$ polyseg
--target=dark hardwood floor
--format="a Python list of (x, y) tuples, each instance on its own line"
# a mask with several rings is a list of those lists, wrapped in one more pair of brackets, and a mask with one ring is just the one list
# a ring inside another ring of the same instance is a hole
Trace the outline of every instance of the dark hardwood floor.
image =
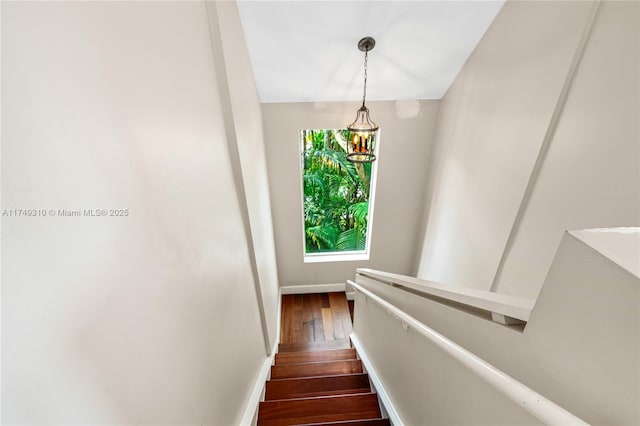
[(282, 299), (281, 341), (265, 387), (264, 401), (260, 402), (257, 422), (258, 426), (313, 425), (346, 425), (390, 426), (390, 421), (382, 416), (377, 394), (373, 391), (366, 373), (355, 349), (351, 347), (349, 336), (352, 331), (352, 304), (348, 303), (344, 292), (339, 293), (296, 295), (284, 295)]
[(282, 304), (281, 333), (280, 343), (298, 343), (347, 340), (352, 331), (352, 318), (348, 301), (344, 292), (335, 292), (333, 293), (324, 293), (293, 295), (283, 295)]

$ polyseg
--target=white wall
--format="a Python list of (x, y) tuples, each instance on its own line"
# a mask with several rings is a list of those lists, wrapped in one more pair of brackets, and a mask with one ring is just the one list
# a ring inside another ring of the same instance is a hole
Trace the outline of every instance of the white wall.
[(6, 2), (2, 4), (2, 209), (129, 209), (127, 217), (2, 217), (2, 423), (12, 424), (236, 424), (266, 354), (240, 199), (236, 190), (224, 122), (224, 100), (215, 78), (221, 59), (213, 54), (205, 6), (202, 2)]
[(506, 254), (503, 270), (496, 281), (497, 291), (535, 297), (547, 273), (556, 249), (565, 230), (600, 227), (640, 225), (640, 127), (639, 123), (640, 71), (640, 8), (638, 2), (604, 2), (598, 12), (590, 38), (567, 101), (566, 107), (521, 221), (518, 225), (512, 245)]
[[(619, 236), (606, 242), (617, 246), (613, 260), (602, 254), (602, 240), (591, 247), (582, 233), (579, 237), (565, 233), (526, 327), (507, 327), (492, 321), (489, 316), (420, 296), (360, 275), (355, 281), (410, 315), (592, 425), (640, 425), (640, 339), (640, 277), (629, 271), (620, 258), (620, 249), (628, 250), (640, 259), (640, 239), (635, 233), (635, 247)], [(381, 318), (372, 318), (375, 303), (358, 296), (355, 302), (354, 331), (357, 336), (365, 335), (367, 354), (378, 361), (385, 385), (389, 381), (393, 399), (410, 414), (423, 413), (426, 402), (414, 397), (428, 392), (449, 403), (449, 395), (433, 386), (445, 382), (444, 389), (452, 384), (443, 379), (440, 370), (431, 368), (435, 359), (426, 345), (417, 343), (412, 330), (405, 332), (400, 322), (382, 311)], [(378, 322), (392, 322), (392, 327), (376, 329)], [(468, 388), (463, 383), (460, 393), (466, 402)], [(474, 399), (463, 411), (475, 410)], [(456, 371), (451, 374), (457, 382), (462, 374)], [(439, 412), (450, 407), (446, 404), (435, 408)], [(401, 374), (406, 374), (408, 383), (404, 387)], [(451, 370), (461, 368), (448, 362)], [(470, 378), (469, 387), (478, 385)], [(488, 391), (482, 398), (492, 397)]]
[(254, 279), (259, 285), (260, 304), (264, 307), (263, 312), (270, 347), (276, 345), (278, 304), (278, 280), (269, 188), (268, 183), (261, 108), (236, 2), (223, 2), (209, 3), (210, 19), (219, 22), (221, 52), (224, 57), (226, 80), (223, 85), (229, 88), (229, 102), (225, 106), (232, 113), (228, 115), (233, 121), (234, 134), (227, 136), (233, 139), (238, 151), (239, 166), (242, 174), (242, 184), (248, 217), (250, 233), (249, 244), (251, 245), (252, 263), (254, 270)]
[(412, 425), (450, 425), (454, 426), (469, 425), (537, 425), (542, 423), (524, 410), (523, 405), (514, 403), (473, 372), (435, 344), (412, 329), (404, 330), (401, 322), (376, 303), (360, 293), (355, 295), (354, 331), (373, 367), (401, 420), (401, 424)]
[[(628, 226), (638, 222), (639, 197), (638, 162), (638, 15), (636, 2), (603, 2), (557, 129), (538, 175), (534, 167), (549, 128), (553, 129), (553, 115), (592, 9), (592, 2), (526, 2), (507, 2), (444, 98), (438, 126), (438, 140), (427, 197), (428, 218), (418, 274), (420, 278), (489, 290), (495, 279), (498, 291), (521, 296), (535, 297), (538, 293), (564, 230), (588, 227)], [(532, 173), (535, 184), (530, 200), (525, 192)], [(519, 217), (518, 211), (523, 200), (528, 203)], [(504, 253), (504, 266), (496, 279)]]
[(609, 259), (615, 262), (623, 268), (640, 278), (640, 227), (628, 227), (626, 228), (604, 228), (574, 231), (570, 231), (573, 236), (589, 245)]
[(418, 243), (417, 229), (421, 224), (425, 182), (427, 173), (426, 160), (430, 155), (439, 103), (438, 101), (403, 101), (399, 102), (368, 102), (372, 117), (379, 125), (381, 130), (374, 212), (372, 224), (370, 260), (320, 263), (304, 263), (303, 219), (302, 215), (300, 155), (300, 129), (340, 128), (352, 121), (359, 104), (355, 103), (305, 103), (263, 104), (263, 115), (265, 132), (267, 161), (272, 204), (278, 271), (281, 285), (340, 283), (355, 276), (355, 268), (366, 267), (404, 274), (411, 272)]

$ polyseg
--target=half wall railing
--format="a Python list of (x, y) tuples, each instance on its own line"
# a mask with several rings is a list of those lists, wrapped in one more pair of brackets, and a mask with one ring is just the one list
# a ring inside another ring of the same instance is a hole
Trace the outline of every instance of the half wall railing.
[(365, 268), (358, 268), (356, 276), (368, 278), (393, 286), (409, 290), (427, 297), (435, 297), (445, 301), (453, 302), (458, 304), (485, 311), (491, 315), (492, 320), (503, 324), (524, 323), (528, 321), (536, 300), (458, 286), (445, 285), (407, 276)]
[[(414, 330), (471, 372), (492, 387), (527, 413), (545, 424), (552, 425), (586, 425), (584, 421), (495, 367), (424, 324), (392, 304), (353, 281), (347, 280), (347, 291), (350, 287), (368, 299), (376, 303), (394, 318), (402, 322), (402, 328)], [(503, 315), (506, 311), (500, 307), (500, 303), (484, 299), (473, 301), (473, 294), (466, 294), (463, 299), (470, 303), (481, 304), (492, 309), (498, 308)], [(400, 276), (363, 269), (359, 269), (357, 273), (373, 274), (379, 277), (384, 276), (398, 282)], [(441, 296), (439, 289), (430, 288)], [(509, 310), (508, 313), (519, 315), (516, 311)], [(403, 277), (400, 281), (411, 284)], [(529, 317), (521, 315), (524, 319)]]

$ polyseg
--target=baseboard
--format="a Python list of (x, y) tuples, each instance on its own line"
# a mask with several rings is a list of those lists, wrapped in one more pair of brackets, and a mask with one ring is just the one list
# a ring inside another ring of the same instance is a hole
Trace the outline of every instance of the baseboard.
[(280, 343), (281, 331), (282, 309), (282, 290), (280, 287), (278, 290), (277, 312), (276, 331), (276, 341), (275, 339), (274, 347), (272, 351), (274, 356), (278, 348), (278, 344)]
[(344, 292), (346, 287), (346, 283), (331, 283), (327, 284), (319, 284), (297, 285), (289, 285), (280, 287), (281, 294), (302, 294), (315, 293), (338, 292)]
[(358, 339), (354, 332), (350, 336), (351, 341), (357, 352), (364, 366), (384, 408), (393, 426), (402, 426), (405, 424), (400, 417), (382, 383), (377, 373), (361, 343)]
[(252, 426), (257, 424), (257, 416), (259, 404), (264, 398), (265, 383), (270, 377), (270, 373), (278, 347), (280, 339), (281, 308), (282, 293), (280, 289), (278, 293), (277, 318), (276, 340), (271, 353), (265, 360), (256, 380), (244, 413), (239, 424), (242, 426)]
[(268, 357), (265, 360), (256, 380), (244, 413), (239, 423), (242, 426), (247, 426), (254, 425), (257, 417), (257, 412), (260, 400), (262, 399), (263, 392), (266, 380), (268, 379), (275, 354), (275, 349), (274, 352)]

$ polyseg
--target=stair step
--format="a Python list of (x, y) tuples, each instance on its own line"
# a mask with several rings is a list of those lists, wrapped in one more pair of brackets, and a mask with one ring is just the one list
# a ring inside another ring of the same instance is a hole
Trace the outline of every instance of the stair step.
[(258, 426), (296, 425), (349, 420), (372, 419), (379, 419), (381, 414), (376, 393), (361, 394), (334, 396), (268, 401), (261, 402), (258, 417)]
[(310, 377), (323, 376), (339, 375), (355, 373), (363, 373), (361, 360), (341, 360), (337, 361), (318, 362), (299, 364), (295, 364), (275, 365), (271, 367), (271, 379), (280, 379)]
[(368, 419), (352, 420), (331, 422), (313, 423), (308, 423), (302, 426), (349, 426), (391, 426), (390, 422), (388, 418), (379, 418), (377, 419)]
[(342, 339), (340, 340), (331, 340), (312, 342), (281, 343), (279, 344), (278, 351), (279, 353), (286, 352), (317, 351), (321, 351), (339, 349), (347, 349), (352, 347), (349, 339)]
[(324, 351), (316, 351), (294, 352), (279, 353), (275, 355), (275, 365), (289, 364), (293, 364), (313, 362), (328, 361), (341, 360), (356, 359), (356, 354), (355, 349), (351, 348), (349, 349), (339, 349)]
[(363, 373), (345, 375), (290, 379), (270, 380), (266, 382), (265, 395), (265, 400), (270, 400), (285, 399), (335, 395), (340, 393), (344, 394), (355, 393), (367, 393), (371, 391), (368, 375)]

